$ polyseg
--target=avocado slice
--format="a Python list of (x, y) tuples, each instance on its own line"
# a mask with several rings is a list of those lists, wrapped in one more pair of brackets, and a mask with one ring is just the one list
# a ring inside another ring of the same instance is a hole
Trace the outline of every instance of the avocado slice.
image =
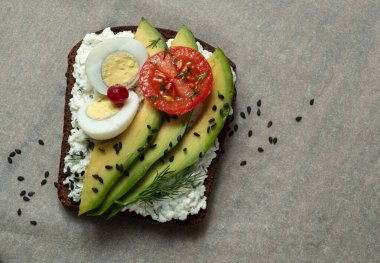
[[(164, 114), (156, 109), (148, 102), (144, 102), (140, 107), (131, 125), (122, 134), (115, 138), (100, 144), (95, 147), (92, 154), (91, 159), (86, 171), (79, 210), (80, 215), (96, 208), (101, 204), (111, 188), (124, 172), (137, 158), (144, 159), (143, 154), (150, 144), (148, 142), (148, 138), (154, 139), (163, 121)], [(166, 49), (166, 44), (160, 33), (143, 18), (142, 18), (137, 29), (135, 38), (146, 45), (147, 39), (160, 39), (159, 43), (154, 47), (152, 46), (147, 48), (149, 56)], [(115, 146), (120, 144), (122, 147)], [(116, 170), (116, 163), (118, 168)]]
[(193, 34), (186, 26), (182, 26), (178, 32), (177, 33), (171, 45), (172, 46), (183, 46), (192, 48), (198, 50), (197, 44)]
[(138, 25), (138, 27), (135, 34), (135, 39), (139, 40), (143, 45), (147, 48), (148, 56), (152, 56), (157, 53), (159, 52), (167, 49), (167, 47), (166, 43), (164, 39), (158, 30), (151, 25), (146, 19), (142, 17)]
[(234, 93), (234, 88), (232, 74), (229, 62), (221, 49), (217, 48), (208, 61), (212, 69), (214, 79), (214, 83), (210, 95), (206, 100), (200, 117), (196, 122), (186, 133), (181, 141), (173, 150), (168, 153), (168, 156), (174, 156), (173, 162), (157, 162), (152, 166), (144, 177), (131, 191), (121, 198), (118, 202), (113, 204), (106, 213), (106, 217), (110, 218), (121, 210), (127, 205), (137, 201), (139, 194), (149, 187), (160, 172), (164, 171), (168, 167), (172, 171), (180, 172), (196, 163), (209, 149), (222, 129), (230, 111)]
[[(120, 178), (114, 185), (100, 206), (87, 214), (93, 216), (100, 215), (106, 211), (112, 204), (128, 192), (146, 173), (151, 166), (178, 143), (181, 139), (186, 130), (191, 116), (191, 112), (186, 114), (178, 117), (171, 116), (173, 117), (167, 116), (167, 121), (163, 123), (155, 140), (151, 143), (151, 147), (144, 153), (145, 157), (143, 161), (134, 163), (128, 170), (129, 176)], [(172, 42), (172, 46), (176, 46), (176, 43), (181, 43), (180, 45), (197, 49), (197, 47), (194, 36), (184, 25), (177, 34), (174, 40), (178, 40)]]

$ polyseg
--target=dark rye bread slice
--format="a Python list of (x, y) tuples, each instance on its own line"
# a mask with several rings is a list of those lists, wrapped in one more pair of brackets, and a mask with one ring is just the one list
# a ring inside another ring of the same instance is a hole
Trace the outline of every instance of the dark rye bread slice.
[[(66, 74), (66, 81), (67, 85), (65, 97), (64, 120), (62, 144), (61, 145), (61, 153), (58, 180), (58, 196), (61, 203), (65, 206), (78, 210), (79, 202), (75, 202), (68, 197), (70, 191), (67, 185), (62, 184), (65, 178), (64, 173), (64, 158), (68, 153), (70, 148), (68, 142), (68, 138), (71, 132), (71, 114), (69, 105), (69, 101), (71, 98), (71, 91), (75, 82), (75, 78), (73, 76), (73, 67), (78, 49), (83, 41), (80, 41), (73, 47), (68, 55), (68, 65)], [(205, 181), (205, 196), (208, 198), (212, 190), (213, 182), (218, 170), (218, 164), (220, 157), (223, 153), (222, 145), (226, 137), (230, 120), (230, 116), (226, 122), (224, 127), (218, 136), (218, 140), (220, 144), (220, 148), (217, 152), (217, 157), (213, 159), (212, 163), (208, 168), (208, 175)], [(170, 223), (188, 225), (195, 225), (201, 223), (205, 216), (207, 211), (207, 207), (206, 210), (200, 210), (198, 214), (194, 215), (189, 215), (186, 220), (172, 220), (167, 223)], [(112, 27), (111, 30), (115, 33), (129, 30), (136, 33), (137, 26), (122, 26), (120, 27)], [(126, 212), (128, 211), (120, 213), (120, 215), (156, 222), (149, 217), (144, 217), (133, 212)], [(174, 38), (177, 32), (171, 30), (158, 28), (163, 37), (167, 39)], [(204, 49), (213, 52), (215, 48), (201, 40), (195, 39), (200, 42)], [(236, 88), (235, 91), (235, 95), (233, 99), (232, 107), (234, 110), (236, 94)], [(236, 71), (236, 65), (230, 60), (231, 67)], [(96, 32), (96, 34), (100, 34), (102, 30)]]

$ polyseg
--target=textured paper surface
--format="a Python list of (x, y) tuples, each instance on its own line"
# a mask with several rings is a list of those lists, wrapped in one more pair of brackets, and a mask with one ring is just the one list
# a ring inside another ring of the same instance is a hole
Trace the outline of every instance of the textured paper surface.
[[(0, 5), (0, 60), (1, 118), (0, 133), (1, 150), (0, 175), (0, 262), (285, 262), (375, 262), (379, 257), (380, 85), (380, 7), (378, 1), (177, 1), (54, 1), (13, 1), (1, 0)], [(53, 183), (57, 177), (63, 121), (63, 109), (65, 86), (66, 57), (71, 47), (86, 34), (109, 26), (135, 25), (143, 15), (155, 26), (176, 30), (183, 24), (187, 25), (197, 37), (222, 48), (238, 67), (236, 122), (239, 130), (227, 141), (205, 223), (195, 228), (147, 223), (119, 218), (105, 222), (99, 219), (79, 217), (59, 204)], [(21, 190), (37, 192), (29, 202), (24, 202), (19, 194)], [(7, 162), (8, 153), (19, 147), (23, 153), (14, 157), (12, 165)], [(245, 120), (238, 116), (249, 104), (253, 111)], [(46, 185), (40, 186), (45, 170), (50, 172)], [(276, 146), (268, 143), (269, 136), (279, 138)], [(256, 113), (259, 98), (262, 102), (260, 118)], [(37, 220), (38, 226), (31, 226), (29, 220)], [(271, 128), (265, 127), (270, 119), (274, 122)], [(38, 139), (44, 139), (45, 146), (38, 145)], [(24, 182), (17, 181), (17, 176), (25, 176)], [(298, 124), (294, 119), (298, 116), (304, 117)], [(242, 160), (247, 160), (247, 166), (239, 166)], [(312, 107), (308, 104), (313, 97), (316, 101)], [(16, 215), (18, 207), (23, 211), (21, 216)], [(263, 154), (257, 151), (258, 146), (264, 148)], [(254, 132), (250, 139), (247, 135), (249, 130)]]

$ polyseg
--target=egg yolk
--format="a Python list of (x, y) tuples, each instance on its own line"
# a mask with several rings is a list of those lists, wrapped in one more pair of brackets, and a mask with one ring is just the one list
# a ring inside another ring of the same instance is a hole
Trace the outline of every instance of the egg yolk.
[(102, 65), (102, 77), (104, 82), (108, 87), (117, 84), (122, 84), (126, 86), (132, 82), (136, 77), (137, 73), (138, 75), (139, 66), (136, 58), (127, 52), (123, 51), (118, 51), (109, 55), (104, 61)]
[(117, 113), (120, 109), (111, 102), (107, 97), (103, 96), (101, 97), (100, 97), (92, 103), (87, 107), (86, 112), (88, 116), (89, 117), (96, 120), (103, 120), (112, 116)]

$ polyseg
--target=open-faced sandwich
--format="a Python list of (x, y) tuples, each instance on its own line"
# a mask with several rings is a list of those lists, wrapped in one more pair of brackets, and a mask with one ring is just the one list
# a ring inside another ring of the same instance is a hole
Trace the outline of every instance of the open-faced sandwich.
[(182, 222), (192, 224), (200, 223), (205, 214), (207, 197), (210, 193), (217, 166), (217, 161), (226, 132), (228, 119), (231, 115), (235, 94), (235, 65), (228, 59), (220, 48), (216, 49), (202, 41), (196, 40), (191, 32), (183, 25), (178, 32), (154, 28), (143, 17), (138, 26), (107, 28), (100, 32), (89, 34), (71, 50), (68, 59), (67, 83), (64, 126), (58, 190), (59, 199), (64, 205), (79, 208), (79, 215), (102, 216), (108, 219), (119, 213), (136, 216), (148, 216), (159, 222)]

